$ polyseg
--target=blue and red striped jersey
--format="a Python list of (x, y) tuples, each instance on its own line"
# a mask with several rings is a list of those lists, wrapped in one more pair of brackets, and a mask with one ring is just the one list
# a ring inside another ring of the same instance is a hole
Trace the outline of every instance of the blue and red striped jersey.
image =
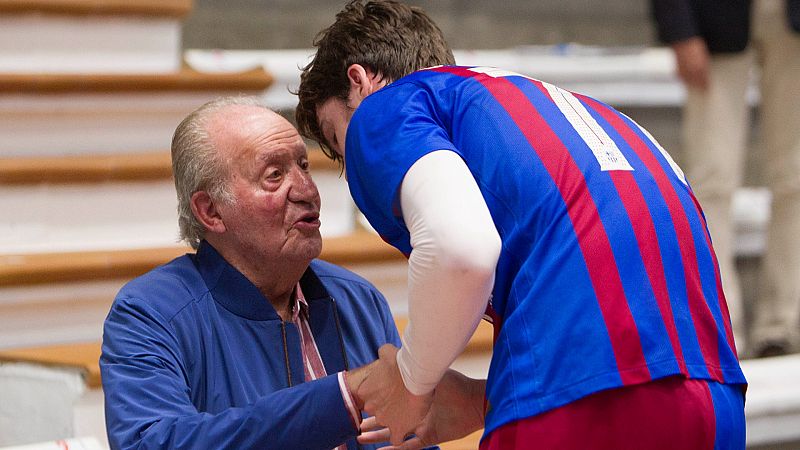
[(703, 214), (679, 167), (646, 131), (625, 115), (598, 101), (524, 76), (492, 68), (446, 66), (419, 71), (394, 82), (366, 98), (352, 116), (346, 139), (346, 168), (351, 194), (370, 222), (385, 240), (408, 255), (412, 248), (399, 206), (399, 188), (406, 171), (422, 156), (436, 150), (451, 150), (462, 157), (478, 184), (503, 242), (491, 304), (500, 322), (486, 388), (490, 407), (486, 420), (486, 433), (501, 425), (563, 405), (600, 390), (635, 384), (673, 375), (737, 384), (746, 382), (738, 362), (718, 268)]

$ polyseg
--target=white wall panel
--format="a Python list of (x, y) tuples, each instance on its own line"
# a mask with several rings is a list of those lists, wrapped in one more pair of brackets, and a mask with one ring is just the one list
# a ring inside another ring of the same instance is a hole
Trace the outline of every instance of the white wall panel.
[(181, 63), (181, 20), (176, 18), (138, 17), (121, 17), (90, 15), (31, 14), (0, 14), (0, 73), (167, 73), (179, 70)]

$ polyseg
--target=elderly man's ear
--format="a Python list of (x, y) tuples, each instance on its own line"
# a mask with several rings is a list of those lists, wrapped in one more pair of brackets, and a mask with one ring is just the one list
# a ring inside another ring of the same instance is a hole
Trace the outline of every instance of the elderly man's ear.
[(217, 233), (222, 233), (226, 231), (226, 227), (219, 213), (213, 200), (206, 191), (198, 191), (193, 194), (191, 198), (191, 208), (196, 218), (204, 227), (207, 231)]

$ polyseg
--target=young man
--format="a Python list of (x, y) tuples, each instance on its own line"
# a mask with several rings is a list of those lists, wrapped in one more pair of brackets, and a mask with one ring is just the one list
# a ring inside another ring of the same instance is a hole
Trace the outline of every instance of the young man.
[(317, 54), (302, 74), (297, 115), (300, 132), (319, 141), (333, 159), (343, 159), (353, 199), (383, 238), (409, 256), (409, 326), (403, 337), (403, 350), (382, 347), (380, 360), (354, 394), (388, 431), (395, 446), (411, 431), (419, 436), (405, 447), (468, 433), (474, 422), (465, 417), (460, 433), (452, 430), (459, 417), (442, 418), (430, 395), (449, 365), (462, 350), (485, 311), (492, 317), (497, 336), (486, 388), (485, 433), (481, 448), (623, 448), (744, 448), (743, 375), (739, 367), (717, 265), (701, 210), (679, 168), (649, 134), (626, 116), (597, 101), (524, 76), (493, 68), (456, 66), (439, 29), (420, 9), (389, 1), (350, 2), (316, 41)]

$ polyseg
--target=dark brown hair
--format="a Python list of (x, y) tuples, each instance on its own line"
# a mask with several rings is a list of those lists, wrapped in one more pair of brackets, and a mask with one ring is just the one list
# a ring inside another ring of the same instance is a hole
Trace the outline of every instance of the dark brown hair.
[(454, 57), (440, 29), (422, 9), (391, 0), (352, 0), (336, 16), (335, 22), (317, 35), (313, 43), (317, 50), (315, 57), (303, 70), (298, 91), (299, 102), (295, 115), (300, 134), (318, 142), (327, 156), (334, 160), (340, 159), (326, 141), (319, 126), (316, 108), (332, 97), (347, 101), (350, 87), (346, 72), (351, 64), (361, 64), (390, 82), (423, 68), (439, 65), (454, 64)]

